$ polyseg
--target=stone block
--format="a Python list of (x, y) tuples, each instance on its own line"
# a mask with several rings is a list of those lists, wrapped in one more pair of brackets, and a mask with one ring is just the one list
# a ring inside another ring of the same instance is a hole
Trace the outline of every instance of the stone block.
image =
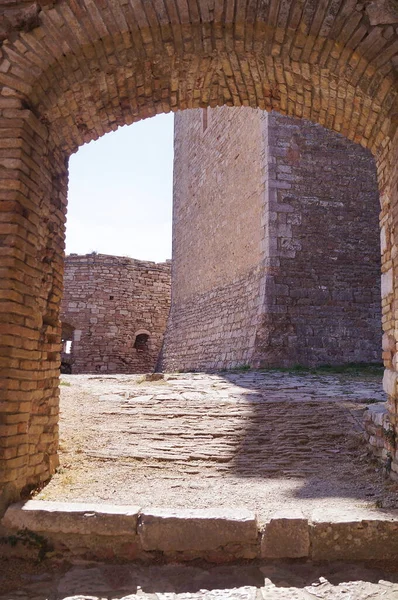
[(366, 7), (366, 11), (370, 20), (370, 24), (374, 26), (376, 25), (397, 24), (398, 22), (398, 13), (397, 6), (390, 0), (372, 0)]
[(175, 510), (171, 509), (154, 508), (145, 510), (140, 515), (138, 529), (143, 549), (149, 551), (159, 551), (169, 554), (189, 552), (197, 555), (231, 546), (243, 548), (257, 544), (258, 532), (256, 518), (253, 513), (245, 509), (230, 510), (226, 509), (179, 509)]
[(283, 510), (277, 512), (266, 525), (261, 542), (261, 558), (300, 558), (309, 556), (310, 545), (308, 519), (306, 519), (300, 510)]
[(364, 419), (372, 421), (375, 425), (382, 427), (388, 419), (388, 415), (387, 406), (385, 402), (379, 402), (368, 406), (366, 411), (364, 415)]
[(7, 510), (1, 522), (2, 527), (17, 530), (26, 528), (32, 531), (50, 534), (67, 534), (113, 536), (136, 535), (139, 507), (133, 506), (119, 506), (100, 504), (51, 502), (31, 500), (25, 503), (12, 504)]
[(393, 292), (393, 273), (392, 268), (387, 271), (381, 274), (381, 297), (384, 298), (386, 297)]
[(397, 377), (397, 373), (389, 369), (385, 369), (383, 377), (383, 389), (386, 393), (388, 395), (392, 397), (396, 397)]
[(394, 561), (398, 560), (398, 511), (379, 511), (355, 510), (349, 511), (317, 509), (313, 514), (310, 523), (311, 559), (316, 560), (348, 560), (352, 561), (361, 560), (388, 560)]

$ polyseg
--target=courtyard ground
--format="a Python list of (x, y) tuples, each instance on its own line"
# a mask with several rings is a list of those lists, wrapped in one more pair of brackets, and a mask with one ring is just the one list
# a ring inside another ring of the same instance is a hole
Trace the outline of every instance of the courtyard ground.
[(196, 508), (245, 507), (255, 511), (261, 521), (280, 508), (300, 508), (308, 518), (315, 508), (393, 508), (398, 506), (397, 487), (386, 478), (383, 469), (372, 460), (362, 442), (361, 425), (363, 413), (371, 403), (384, 400), (380, 376), (299, 374), (270, 371), (266, 372), (233, 372), (213, 374), (172, 374), (159, 381), (147, 381), (144, 377), (128, 375), (113, 376), (89, 375), (62, 376), (60, 436), (60, 468), (49, 484), (38, 495), (37, 499), (101, 502), (142, 506)]

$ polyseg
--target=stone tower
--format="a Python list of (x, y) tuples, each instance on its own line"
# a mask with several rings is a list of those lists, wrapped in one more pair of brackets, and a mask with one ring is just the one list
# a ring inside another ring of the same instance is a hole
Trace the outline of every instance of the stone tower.
[(244, 364), (255, 366), (280, 366), (330, 364), (380, 361), (380, 255), (378, 225), (379, 201), (374, 160), (370, 152), (339, 135), (309, 122), (251, 108), (223, 108), (184, 111), (176, 114), (175, 131), (172, 290), (172, 305), (164, 349), (164, 369), (195, 370), (228, 368)]

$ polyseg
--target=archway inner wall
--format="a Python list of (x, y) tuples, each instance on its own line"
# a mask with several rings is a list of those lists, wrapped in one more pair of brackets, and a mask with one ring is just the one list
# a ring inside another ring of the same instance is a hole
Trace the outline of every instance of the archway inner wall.
[(0, 467), (1, 501), (5, 502), (18, 492), (46, 481), (58, 465), (58, 419), (60, 347), (61, 337), (59, 310), (62, 294), (64, 231), (67, 191), (67, 169), (64, 156), (55, 145), (45, 126), (28, 110), (12, 111), (12, 118), (3, 107), (0, 123), (0, 139), (1, 249), (0, 276), (1, 308), (0, 332), (1, 342), (1, 368)]

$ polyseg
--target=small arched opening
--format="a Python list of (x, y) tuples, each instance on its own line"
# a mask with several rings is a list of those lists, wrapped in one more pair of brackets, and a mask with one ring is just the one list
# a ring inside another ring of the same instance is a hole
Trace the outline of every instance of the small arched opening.
[(67, 323), (62, 323), (61, 344), (62, 342), (61, 357), (61, 373), (66, 374), (72, 374), (73, 353), (74, 327)]
[(149, 345), (150, 333), (146, 331), (140, 331), (135, 334), (135, 339), (133, 347), (135, 348), (137, 352), (145, 352), (149, 350)]

